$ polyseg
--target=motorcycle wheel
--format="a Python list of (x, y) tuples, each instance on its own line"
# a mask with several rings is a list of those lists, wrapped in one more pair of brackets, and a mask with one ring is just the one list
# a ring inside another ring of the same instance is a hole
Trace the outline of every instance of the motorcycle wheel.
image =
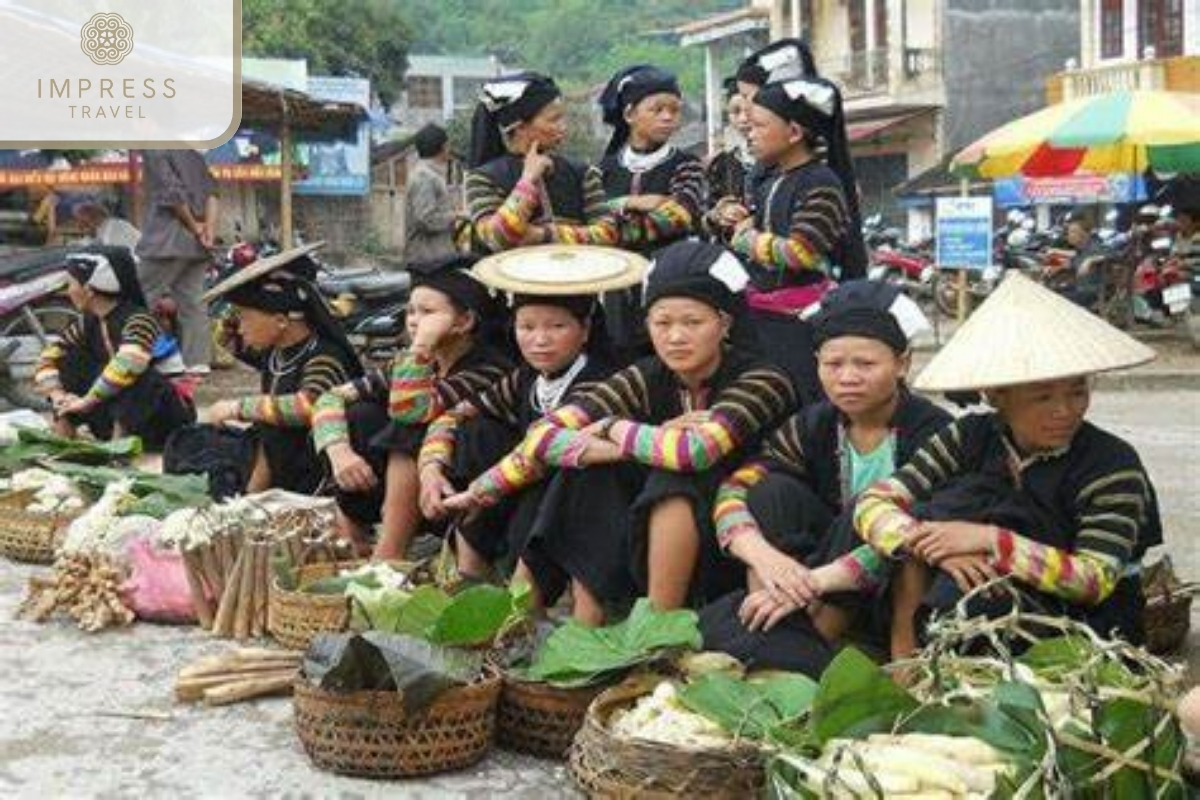
[[(61, 333), (66, 327), (79, 318), (78, 312), (68, 303), (55, 300), (34, 305), (30, 310), (41, 330), (36, 330), (26, 317), (18, 312), (0, 322), (0, 338), (16, 336), (38, 336)], [(35, 392), (29, 382), (16, 379), (5, 369), (0, 376), (0, 396), (12, 406), (40, 411), (47, 410), (49, 405), (45, 398)]]

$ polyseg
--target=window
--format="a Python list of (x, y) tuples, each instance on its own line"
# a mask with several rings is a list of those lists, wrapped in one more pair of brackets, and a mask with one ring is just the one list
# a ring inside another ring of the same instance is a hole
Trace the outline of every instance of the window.
[(1102, 59), (1120, 58), (1123, 53), (1123, 0), (1102, 0), (1101, 6), (1100, 29), (1101, 50), (1100, 55)]
[(440, 77), (413, 76), (406, 80), (407, 103), (409, 108), (420, 109), (435, 109), (440, 110), (443, 106), (442, 81)]
[(1139, 48), (1139, 58), (1147, 47), (1153, 47), (1157, 58), (1162, 58), (1181, 55), (1183, 51), (1183, 0), (1140, 0), (1138, 18)]

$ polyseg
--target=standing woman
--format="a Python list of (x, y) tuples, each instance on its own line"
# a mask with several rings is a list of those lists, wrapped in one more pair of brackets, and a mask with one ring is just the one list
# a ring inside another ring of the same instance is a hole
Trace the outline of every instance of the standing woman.
[(184, 371), (176, 343), (164, 334), (157, 320), (146, 308), (133, 260), (126, 248), (105, 248), (103, 253), (74, 254), (67, 257), (68, 298), (82, 316), (43, 351), (35, 375), (35, 386), (53, 404), (56, 433), (73, 438), (84, 424), (98, 440), (121, 435), (139, 435), (147, 451), (160, 451), (171, 432), (194, 421), (195, 411), (186, 388), (173, 382), (166, 373)]
[[(771, 168), (770, 176), (757, 187), (754, 214), (740, 208), (735, 215), (743, 217), (732, 232), (731, 247), (745, 259), (752, 280), (747, 295), (751, 316), (765, 354), (788, 371), (804, 404), (816, 402), (823, 397), (817, 373), (811, 326), (801, 316), (835, 285), (834, 280), (861, 276), (865, 263), (865, 251), (846, 199), (846, 187), (853, 187), (853, 175), (836, 169), (850, 163), (840, 96), (835, 86), (820, 79), (797, 78), (768, 84), (755, 95), (751, 112), (751, 145), (759, 161)], [(818, 154), (818, 147), (824, 147), (828, 155), (824, 161)]]
[(472, 132), (465, 186), (467, 213), (471, 223), (472, 249), (486, 254), (529, 245), (557, 242), (613, 245), (619, 236), (615, 223), (607, 209), (600, 171), (555, 153), (567, 135), (567, 116), (560, 90), (552, 79), (537, 73), (527, 72), (499, 78), (484, 85), (472, 122)]
[[(599, 100), (603, 119), (613, 130), (600, 165), (605, 193), (618, 225), (618, 246), (644, 255), (698, 231), (706, 189), (704, 170), (699, 159), (670, 145), (670, 140), (679, 128), (684, 101), (675, 75), (648, 64), (621, 69), (607, 84)], [(641, 318), (640, 297), (635, 289), (606, 296), (605, 302), (612, 339), (627, 362), (646, 354), (649, 348)]]
[(251, 423), (256, 443), (245, 493), (278, 488), (302, 494), (313, 494), (323, 480), (324, 468), (309, 439), (314, 405), (322, 394), (364, 374), (358, 356), (312, 282), (318, 267), (308, 254), (320, 245), (311, 245), (264, 258), (238, 270), (206, 294), (205, 301), (223, 297), (233, 306), (235, 330), (226, 329), (222, 345), (237, 358), (260, 372), (260, 393), (217, 401), (201, 415), (208, 424), (221, 425), (228, 422)]
[(450, 408), (474, 397), (503, 378), (512, 366), (507, 354), (494, 343), (502, 340), (501, 313), (485, 288), (468, 271), (474, 259), (457, 257), (445, 261), (408, 266), (414, 280), (405, 317), (410, 346), (396, 356), (388, 370), (371, 370), (364, 377), (329, 390), (316, 402), (313, 429), (316, 448), (327, 455), (339, 491), (337, 496), (343, 532), (362, 547), (369, 537), (369, 529), (382, 520), (382, 531), (374, 552), (380, 558), (402, 558), (421, 523), (417, 459), (429, 424)]
[(549, 606), (570, 585), (575, 618), (600, 624), (611, 611), (625, 609), (638, 594), (646, 594), (659, 609), (677, 608), (697, 599), (723, 593), (723, 585), (741, 576), (721, 573), (711, 524), (711, 504), (718, 484), (745, 449), (755, 447), (761, 436), (794, 409), (794, 394), (786, 376), (737, 345), (735, 323), (747, 275), (738, 260), (718, 245), (688, 240), (665, 247), (652, 263), (644, 297), (654, 354), (613, 375), (533, 425), (518, 450), (446, 504), (459, 510), (491, 504), (543, 478), (548, 467), (557, 467), (529, 531), (521, 558), (541, 603)]
[(1013, 593), (974, 596), (965, 608), (969, 616), (993, 617), (1009, 612), (1017, 598), (1024, 609), (1078, 619), (1102, 636), (1118, 635), (1136, 644), (1143, 640), (1140, 561), (1147, 549), (1163, 542), (1155, 490), (1135, 450), (1126, 442), (1086, 421), (1091, 395), (1090, 375), (1153, 360), (1154, 351), (1057, 294), (1013, 271), (952, 338), (917, 379), (916, 388), (928, 391), (983, 391), (994, 411), (962, 417), (936, 435), (891, 477), (872, 486), (858, 498), (854, 516), (858, 533), (882, 555), (899, 561), (894, 596), (893, 655), (903, 657), (915, 650), (931, 614), (950, 612), (965, 593), (999, 576), (1009, 576)]
[(707, 221), (710, 227), (723, 227), (718, 209), (729, 204), (747, 206), (746, 194), (747, 178), (756, 161), (749, 148), (750, 116), (750, 101), (739, 92), (736, 78), (730, 77), (724, 82), (724, 92), (728, 121), (722, 149), (710, 161), (706, 170), (709, 193)]

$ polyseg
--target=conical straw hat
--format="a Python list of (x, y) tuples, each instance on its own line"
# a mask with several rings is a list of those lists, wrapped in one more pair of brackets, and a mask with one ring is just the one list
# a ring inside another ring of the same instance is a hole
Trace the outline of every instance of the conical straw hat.
[(233, 290), (257, 280), (283, 267), (295, 259), (313, 252), (325, 245), (324, 240), (314, 243), (306, 244), (259, 259), (237, 270), (206, 292), (201, 298), (203, 302), (208, 302)]
[(1093, 314), (1017, 272), (1010, 272), (991, 296), (979, 307), (921, 373), (913, 385), (923, 391), (963, 391), (1041, 382), (1126, 368), (1149, 362), (1156, 356), (1154, 351)]

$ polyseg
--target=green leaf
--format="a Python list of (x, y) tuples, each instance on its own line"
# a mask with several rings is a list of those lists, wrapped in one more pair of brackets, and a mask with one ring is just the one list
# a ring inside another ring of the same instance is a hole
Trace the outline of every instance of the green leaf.
[[(1052, 681), (1059, 681), (1065, 677), (1076, 673), (1095, 660), (1099, 653), (1091, 642), (1081, 635), (1050, 638), (1037, 642), (1018, 658), (1018, 662), (1030, 667), (1040, 677)], [(1105, 659), (1094, 669), (1093, 676), (1100, 684), (1130, 688), (1138, 684), (1135, 676), (1125, 667), (1110, 659)]]
[(908, 693), (902, 689), (867, 656), (853, 647), (847, 647), (838, 654), (822, 675), (818, 690), (812, 704), (811, 729), (816, 741), (822, 745), (830, 739), (840, 737), (857, 737), (869, 733), (889, 730), (901, 716), (913, 712), (918, 706), (917, 701)]
[(677, 648), (700, 649), (702, 642), (696, 613), (689, 610), (655, 611), (646, 598), (639, 599), (625, 621), (606, 627), (592, 628), (570, 620), (549, 636), (525, 674), (532, 680), (547, 682), (562, 687), (589, 685), (615, 673), (657, 658), (665, 651)]
[(757, 740), (763, 739), (775, 728), (797, 717), (809, 708), (818, 685), (804, 675), (780, 675), (758, 680), (747, 680), (720, 673), (710, 673), (684, 686), (679, 693), (681, 702), (691, 710), (708, 718), (730, 733)]
[(475, 645), (491, 641), (513, 613), (514, 599), (507, 589), (489, 585), (477, 585), (466, 589), (453, 597), (429, 629), (428, 639), (435, 644), (450, 645)]

